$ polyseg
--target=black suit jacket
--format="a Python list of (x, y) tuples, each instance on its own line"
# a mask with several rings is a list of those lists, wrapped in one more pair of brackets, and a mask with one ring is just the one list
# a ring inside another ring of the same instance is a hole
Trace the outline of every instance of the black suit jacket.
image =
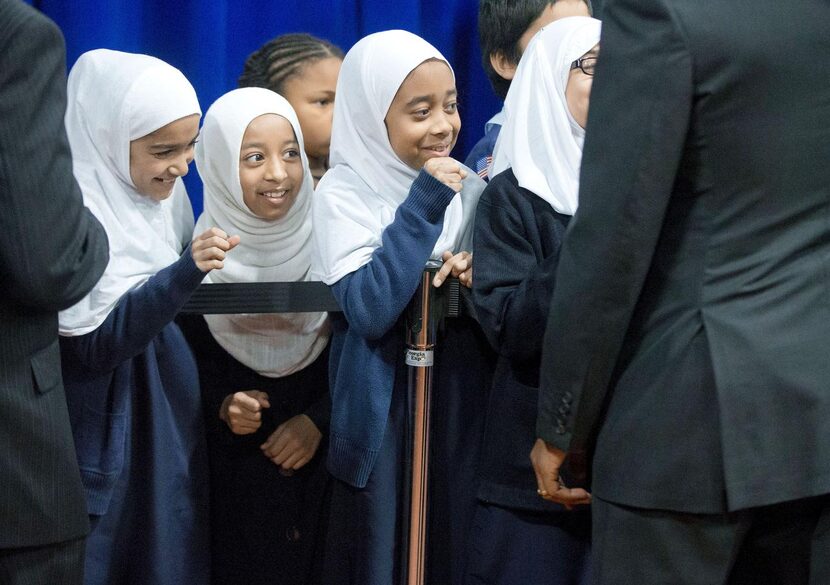
[(66, 104), (65, 48), (59, 28), (34, 9), (16, 0), (0, 0), (0, 267), (0, 508), (0, 548), (40, 545), (83, 536), (87, 530), (86, 508), (74, 451), (61, 376), (57, 329), (57, 311), (76, 303), (90, 290), (105, 269), (109, 253), (104, 229), (83, 205), (81, 193), (72, 175), (71, 158), (63, 123)]
[(750, 1), (611, 0), (605, 4), (601, 55), (594, 83), (581, 176), (581, 205), (566, 235), (546, 336), (537, 434), (557, 447), (579, 453), (594, 444), (593, 491), (604, 499), (633, 506), (705, 513), (757, 506), (830, 492), (830, 34), (830, 4), (826, 0)]

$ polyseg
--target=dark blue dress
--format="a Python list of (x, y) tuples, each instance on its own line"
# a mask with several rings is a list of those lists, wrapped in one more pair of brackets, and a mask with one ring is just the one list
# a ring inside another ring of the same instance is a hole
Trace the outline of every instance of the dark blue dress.
[[(328, 390), (328, 350), (323, 351), (313, 362), (298, 372), (279, 378), (264, 377), (235, 359), (216, 341), (202, 316), (188, 315), (177, 319), (198, 360), (208, 447), (210, 474), (210, 517), (212, 582), (217, 585), (320, 585), (331, 484), (325, 465), (330, 406)], [(324, 436), (313, 459), (300, 469), (288, 474), (264, 456), (260, 447), (280, 424), (299, 414), (307, 415)], [(220, 407), (227, 394), (254, 389), (266, 392), (269, 396), (270, 408), (262, 410), (262, 425), (256, 433), (236, 436), (219, 417)]]
[(188, 248), (177, 262), (153, 276), (145, 284), (125, 294), (103, 324), (87, 335), (61, 338), (62, 366), (73, 432), (92, 528), (86, 544), (85, 583), (89, 585), (151, 584), (156, 585), (206, 585), (209, 579), (207, 494), (208, 480), (196, 361), (173, 318), (205, 276), (194, 264)]
[(474, 232), (475, 262), (473, 296), (481, 328), (499, 355), (489, 395), (477, 486), (478, 504), (469, 538), (466, 585), (507, 585), (522, 584), (579, 585), (586, 582), (590, 541), (590, 510), (584, 506), (572, 512), (539, 497), (529, 455), (535, 441), (540, 362), (544, 330), (555, 283), (560, 250), (570, 217), (556, 212), (547, 202), (520, 186), (510, 168), (491, 179), (478, 204)]

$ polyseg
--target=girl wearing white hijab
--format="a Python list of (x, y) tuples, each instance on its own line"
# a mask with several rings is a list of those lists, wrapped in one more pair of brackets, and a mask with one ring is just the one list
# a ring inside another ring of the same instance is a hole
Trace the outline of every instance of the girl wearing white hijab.
[[(427, 42), (406, 31), (388, 31), (368, 36), (357, 43), (345, 57), (338, 82), (333, 125), (330, 162), (332, 166), (320, 182), (313, 205), (315, 251), (313, 273), (331, 287), (344, 313), (332, 316), (332, 411), (328, 468), (336, 478), (332, 507), (341, 515), (331, 521), (325, 576), (326, 584), (383, 585), (398, 582), (400, 572), (399, 526), (401, 477), (403, 464), (405, 383), (403, 312), (415, 291), (428, 258), (446, 260), (433, 285), (440, 286), (449, 274), (458, 275), (464, 285), (471, 282), (468, 229), (484, 182), (449, 156), (460, 128), (453, 71), (442, 55)], [(458, 381), (458, 362), (444, 360), (443, 375)], [(438, 442), (439, 462), (448, 462)], [(456, 395), (448, 385), (442, 386), (447, 395)], [(437, 505), (436, 515), (448, 511)], [(436, 386), (443, 385), (440, 372)], [(432, 582), (450, 582), (437, 577)]]
[(581, 153), (592, 77), (597, 58), (601, 23), (589, 17), (569, 17), (546, 26), (532, 40), (522, 58), (505, 101), (506, 119), (496, 146), (492, 170), (495, 174), (482, 196), (475, 219), (476, 274), (473, 289), (474, 303), (484, 332), (499, 354), (487, 411), (487, 423), (479, 472), (479, 502), (470, 536), (467, 583), (515, 584), (526, 583), (576, 584), (586, 582), (590, 536), (590, 515), (588, 509), (568, 511), (541, 498), (535, 491), (535, 475), (527, 455), (534, 446), (538, 379), (543, 336), (561, 245), (569, 219), (577, 209)]
[(86, 203), (106, 229), (110, 244), (110, 262), (100, 282), (82, 302), (60, 314), (62, 364), (71, 421), (92, 527), (86, 546), (85, 584), (109, 584), (144, 582), (158, 584), (207, 583), (206, 462), (196, 366), (186, 342), (173, 319), (209, 270), (221, 267), (226, 252), (239, 241), (214, 228), (189, 243), (193, 217), (181, 178), (191, 162), (201, 113), (194, 89), (179, 71), (156, 58), (97, 49), (81, 56), (69, 75), (66, 125), (73, 156), (73, 169)]
[[(327, 370), (329, 327), (326, 313), (298, 313), (290, 314), (209, 315), (181, 320), (197, 359), (205, 408), (211, 473), (211, 559), (213, 580), (220, 583), (243, 582), (249, 585), (299, 585), (313, 582), (313, 556), (325, 540), (317, 521), (327, 508), (326, 488), (328, 484), (323, 457), (315, 455), (330, 415)], [(221, 97), (207, 111), (195, 157), (204, 186), (204, 211), (196, 225), (195, 234), (211, 225), (241, 236), (242, 242), (226, 260), (223, 269), (206, 277), (212, 283), (299, 281), (309, 280), (312, 238), (311, 212), (313, 184), (298, 119), (289, 103), (279, 95), (262, 87), (233, 90)], [(284, 538), (297, 532), (302, 538)]]

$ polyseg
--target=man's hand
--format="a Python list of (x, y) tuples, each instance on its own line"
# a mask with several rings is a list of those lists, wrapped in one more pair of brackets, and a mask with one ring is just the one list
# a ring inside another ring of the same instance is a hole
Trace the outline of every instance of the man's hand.
[(562, 482), (559, 476), (559, 471), (565, 459), (567, 454), (541, 439), (537, 438), (530, 455), (537, 482), (537, 493), (546, 500), (564, 505), (568, 509), (572, 509), (574, 505), (590, 504), (591, 496), (587, 491), (581, 488), (567, 488)]

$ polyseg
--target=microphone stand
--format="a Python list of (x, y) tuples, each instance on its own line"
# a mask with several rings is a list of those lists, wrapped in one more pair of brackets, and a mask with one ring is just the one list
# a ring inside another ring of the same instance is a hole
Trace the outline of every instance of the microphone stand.
[(404, 585), (425, 585), (428, 506), (428, 480), (431, 396), (432, 392), (434, 354), (438, 329), (445, 317), (457, 316), (459, 311), (459, 281), (454, 278), (448, 278), (439, 289), (432, 285), (433, 278), (442, 265), (441, 261), (428, 261), (418, 288), (408, 308), (406, 324), (406, 363), (408, 367), (408, 424), (407, 445), (409, 463), (406, 467), (408, 480), (405, 484), (409, 491), (408, 530), (405, 534), (406, 573), (403, 581)]

